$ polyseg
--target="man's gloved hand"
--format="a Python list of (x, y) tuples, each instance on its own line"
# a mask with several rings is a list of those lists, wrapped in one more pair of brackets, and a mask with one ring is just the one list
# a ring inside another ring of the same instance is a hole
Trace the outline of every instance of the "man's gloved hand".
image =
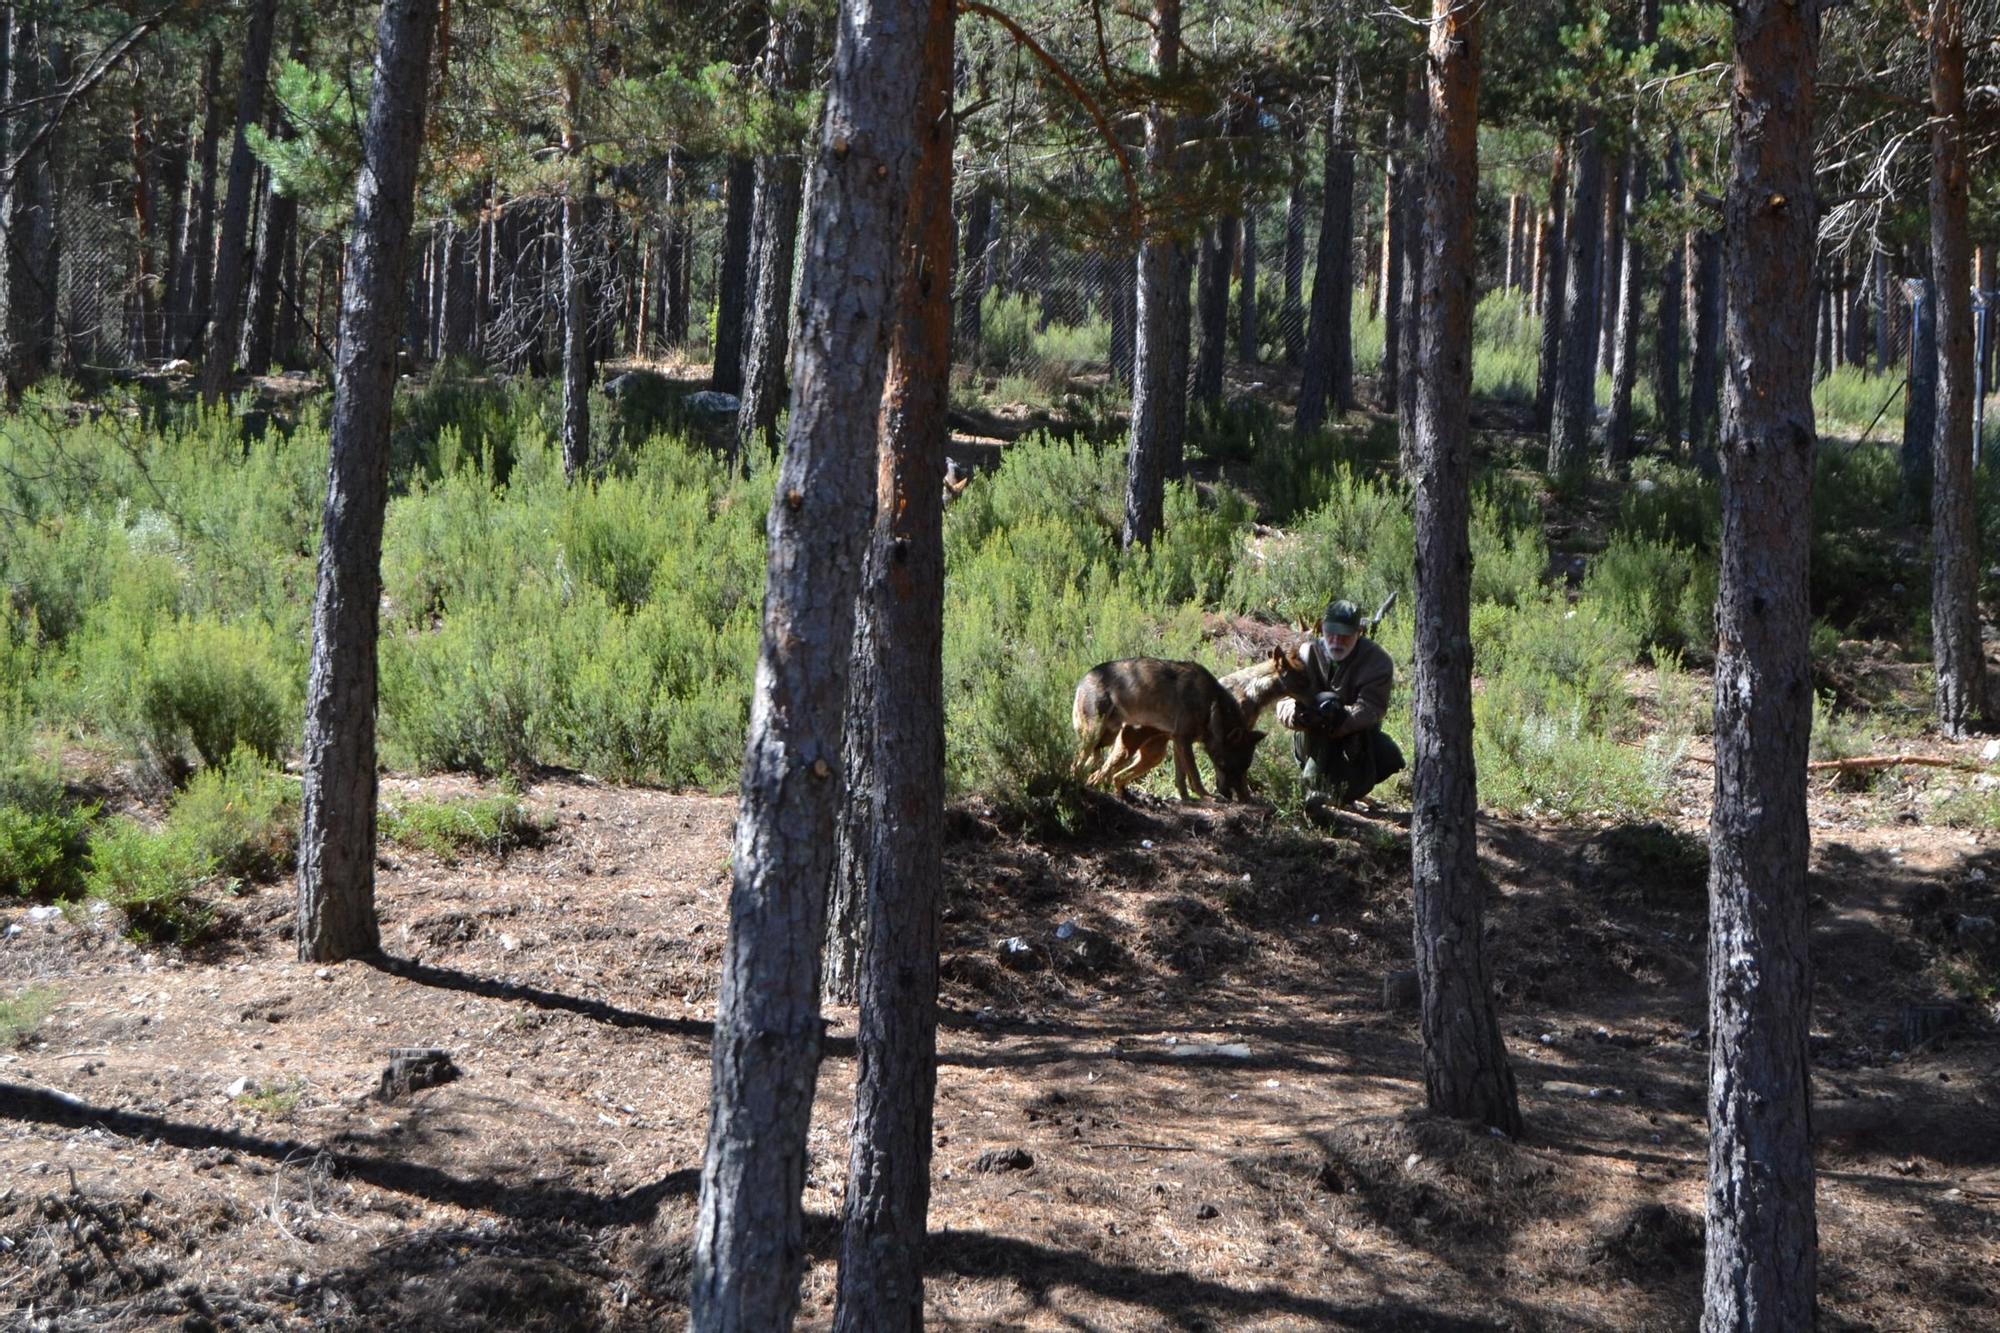
[(1297, 702), (1294, 698), (1287, 696), (1279, 700), (1275, 707), (1275, 716), (1280, 726), (1290, 729), (1298, 729), (1295, 720), (1297, 709)]

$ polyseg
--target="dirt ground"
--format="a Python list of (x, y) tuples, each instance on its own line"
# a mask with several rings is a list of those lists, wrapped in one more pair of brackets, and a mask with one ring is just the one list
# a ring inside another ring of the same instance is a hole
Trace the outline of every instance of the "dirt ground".
[[(1383, 985), (1410, 958), (1407, 855), (1394, 841), (1295, 830), (1258, 805), (1189, 805), (1146, 795), (1095, 804), (1079, 837), (1035, 837), (974, 806), (952, 812), (928, 1302), (933, 1326), (966, 1329), (1685, 1329), (1697, 1318), (1704, 1169), (1704, 852), (1685, 832), (1484, 823), (1491, 959), (1528, 1131), (1519, 1143), (1424, 1114), (1417, 1019)], [(0, 996), (40, 983), (60, 997), (29, 1045), (0, 1053), (0, 1310), (4, 1328), (654, 1329), (679, 1327), (707, 1105), (707, 1036), (725, 922), (731, 801), (568, 781), (533, 786), (525, 799), (557, 822), (543, 847), (451, 862), (388, 848), (379, 869), (386, 961), (316, 968), (291, 961), (289, 892), (279, 884), (234, 900), (224, 940), (198, 957), (138, 949), (96, 919), (7, 911)], [(1824, 1326), (1832, 1329), (2000, 1329), (2000, 1086), (1991, 1002), (1943, 1003), (1952, 977), (1993, 963), (2000, 839), (1918, 824), (1924, 805), (1892, 776), (1861, 793), (1818, 789), (1814, 828), (1815, 1088)], [(830, 1319), (852, 1077), (854, 1013), (834, 1010), (810, 1147), (804, 1327)], [(375, 1096), (384, 1064), (399, 1047), (446, 1047), (462, 1076), (388, 1103)], [(1681, 828), (1700, 830), (1707, 773), (1695, 755), (1685, 765)], [(468, 780), (388, 781), (386, 794), (471, 792)]]

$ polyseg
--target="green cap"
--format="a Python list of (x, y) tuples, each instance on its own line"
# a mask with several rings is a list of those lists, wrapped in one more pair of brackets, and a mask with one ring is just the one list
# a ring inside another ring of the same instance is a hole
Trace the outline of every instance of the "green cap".
[(1360, 634), (1362, 629), (1360, 608), (1353, 603), (1345, 600), (1336, 600), (1327, 606), (1322, 622), (1322, 635), (1327, 636)]

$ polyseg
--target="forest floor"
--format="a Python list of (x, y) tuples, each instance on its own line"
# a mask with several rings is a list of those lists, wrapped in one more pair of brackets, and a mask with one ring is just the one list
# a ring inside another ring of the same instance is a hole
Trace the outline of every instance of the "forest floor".
[[(1527, 1128), (1519, 1142), (1425, 1115), (1417, 1013), (1383, 986), (1411, 957), (1407, 856), (1393, 841), (1301, 832), (1259, 805), (1095, 800), (1076, 836), (1039, 835), (963, 804), (951, 812), (928, 1310), (932, 1326), (972, 1329), (1682, 1329), (1698, 1316), (1704, 1164), (1704, 825), (1709, 769), (1689, 756), (1674, 827), (1593, 828), (1486, 819), (1490, 959)], [(644, 1329), (680, 1326), (708, 1098), (708, 1035), (726, 919), (731, 801), (558, 779), (530, 786), (523, 799), (555, 823), (540, 847), (449, 862), (391, 848), (378, 871), (386, 960), (321, 968), (292, 961), (290, 893), (280, 884), (231, 901), (221, 941), (194, 957), (140, 949), (88, 914), (6, 911), (0, 994), (42, 984), (57, 1001), (28, 1043), (0, 1054), (0, 1254), (0, 1326), (48, 1328)], [(1970, 969), (1991, 976), (2000, 903), (2000, 837), (1923, 823), (1936, 771), (1851, 792), (1816, 783), (1813, 813), (1814, 1096), (1824, 1328), (2000, 1329), (2000, 1044), (1991, 1000), (1944, 1002)], [(834, 1008), (810, 1143), (804, 1327), (830, 1319), (854, 1061), (854, 1011)], [(392, 1048), (447, 1047), (461, 1077), (387, 1103), (375, 1094)], [(385, 780), (384, 800), (471, 793), (469, 779)], [(1976, 762), (1980, 747), (1903, 743)]]

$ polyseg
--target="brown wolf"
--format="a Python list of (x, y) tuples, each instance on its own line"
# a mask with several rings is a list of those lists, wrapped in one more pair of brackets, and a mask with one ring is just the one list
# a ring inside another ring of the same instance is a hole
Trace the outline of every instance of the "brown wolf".
[(1187, 800), (1190, 784), (1198, 797), (1207, 797), (1191, 746), (1198, 741), (1208, 749), (1221, 796), (1238, 800), (1247, 796), (1247, 770), (1262, 734), (1245, 725), (1240, 705), (1206, 668), (1195, 662), (1137, 658), (1104, 663), (1086, 674), (1076, 689), (1072, 719), (1080, 744), (1075, 769), (1080, 772), (1108, 743), (1117, 742), (1108, 758), (1087, 779), (1093, 783), (1109, 783), (1121, 792), (1162, 759), (1169, 741), (1173, 747), (1177, 791)]
[[(1312, 678), (1307, 673), (1303, 646), (1274, 650), (1271, 656), (1220, 679), (1218, 683), (1236, 699), (1246, 728), (1254, 728), (1263, 711), (1282, 697), (1307, 698), (1312, 694)], [(1152, 727), (1129, 723), (1121, 728), (1112, 753), (1092, 780), (1101, 780), (1105, 774), (1113, 774), (1119, 791), (1144, 777), (1165, 758), (1171, 739), (1168, 732)]]

